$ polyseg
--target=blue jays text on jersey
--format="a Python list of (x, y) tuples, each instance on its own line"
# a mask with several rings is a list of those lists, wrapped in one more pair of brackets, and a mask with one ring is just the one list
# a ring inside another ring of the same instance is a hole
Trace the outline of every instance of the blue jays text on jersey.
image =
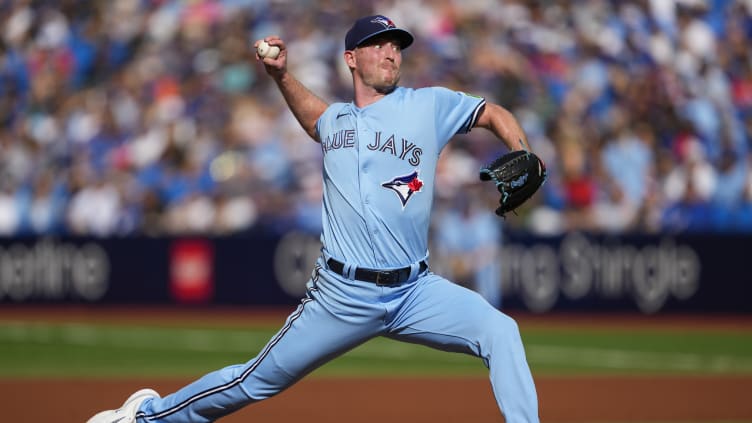
[[(413, 166), (418, 166), (423, 150), (415, 144), (404, 138), (400, 138), (394, 134), (386, 135), (382, 135), (381, 130), (374, 133), (374, 139), (367, 146), (368, 150), (384, 152), (408, 161)], [(351, 148), (355, 147), (355, 130), (351, 129), (345, 129), (332, 133), (321, 140), (322, 149), (325, 155), (330, 151), (345, 148)]]

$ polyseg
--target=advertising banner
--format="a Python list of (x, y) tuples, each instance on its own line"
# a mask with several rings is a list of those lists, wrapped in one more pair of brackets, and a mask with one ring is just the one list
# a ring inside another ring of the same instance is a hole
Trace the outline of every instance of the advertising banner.
[[(184, 304), (257, 305), (271, 306), (296, 304), (305, 293), (305, 286), (321, 246), (317, 236), (295, 232), (280, 235), (260, 232), (245, 236), (208, 238), (114, 238), (103, 239), (49, 238), (0, 239), (0, 303)], [(498, 251), (499, 273), (497, 279), (502, 288), (502, 308), (524, 310), (541, 313), (555, 310), (580, 311), (637, 311), (648, 314), (662, 311), (752, 313), (752, 280), (746, 266), (752, 256), (752, 238), (739, 235), (645, 235), (623, 236), (571, 233), (561, 237), (543, 238), (510, 233)], [(432, 271), (455, 281), (447, 258), (436, 255), (430, 257)]]

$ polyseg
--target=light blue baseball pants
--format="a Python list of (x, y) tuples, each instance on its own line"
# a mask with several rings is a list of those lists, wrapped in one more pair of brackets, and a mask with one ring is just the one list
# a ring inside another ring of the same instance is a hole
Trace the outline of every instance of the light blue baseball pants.
[(445, 351), (461, 352), (480, 357), (489, 369), (494, 395), (508, 423), (539, 422), (536, 390), (526, 359), (518, 327), (514, 320), (494, 308), (478, 294), (428, 271), (418, 275), (414, 265), (410, 281), (398, 286), (379, 286), (372, 283), (347, 279), (327, 269), (323, 259), (319, 259), (305, 297), (280, 330), (256, 357), (244, 364), (229, 366), (208, 374), (168, 396), (144, 401), (137, 415), (137, 422), (211, 422), (250, 404), (266, 399), (284, 390), (321, 365), (376, 336), (425, 345)]

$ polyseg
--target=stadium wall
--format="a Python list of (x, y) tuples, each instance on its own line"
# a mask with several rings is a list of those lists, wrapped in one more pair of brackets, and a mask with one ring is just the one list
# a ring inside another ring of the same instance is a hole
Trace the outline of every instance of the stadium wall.
[[(246, 305), (275, 306), (296, 304), (305, 291), (305, 285), (320, 248), (318, 237), (296, 232), (281, 234), (257, 233), (231, 237), (141, 238), (17, 238), (0, 240), (0, 304), (141, 304)], [(601, 235), (571, 233), (561, 237), (545, 238), (509, 233), (500, 252), (503, 308), (544, 313), (550, 311), (599, 311), (752, 313), (752, 279), (747, 269), (752, 243), (750, 237), (728, 234), (694, 235)], [(432, 257), (434, 271), (442, 273), (440, 257)]]

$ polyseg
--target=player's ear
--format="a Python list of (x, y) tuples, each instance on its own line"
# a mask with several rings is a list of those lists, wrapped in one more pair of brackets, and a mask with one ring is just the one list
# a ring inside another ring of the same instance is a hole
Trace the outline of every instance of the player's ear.
[(355, 68), (356, 59), (355, 58), (354, 51), (350, 50), (346, 50), (344, 53), (344, 59), (347, 66), (351, 69)]

